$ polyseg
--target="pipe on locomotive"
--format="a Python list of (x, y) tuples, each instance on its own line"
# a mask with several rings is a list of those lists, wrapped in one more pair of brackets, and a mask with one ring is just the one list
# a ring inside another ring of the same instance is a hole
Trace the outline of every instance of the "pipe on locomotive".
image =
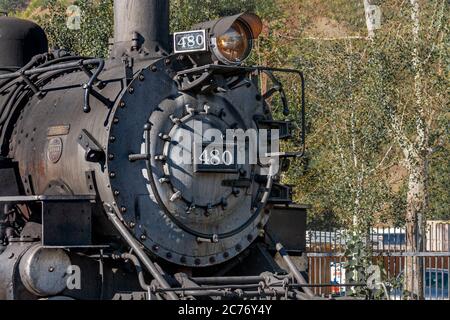
[(112, 53), (113, 57), (120, 58), (129, 50), (140, 52), (143, 56), (160, 57), (170, 53), (169, 11), (169, 0), (114, 0), (114, 43)]
[[(113, 224), (116, 229), (134, 251), (141, 261), (142, 261), (146, 268), (163, 289), (171, 289), (171, 287), (155, 265), (147, 255), (141, 248), (139, 243), (135, 239), (120, 220), (111, 207), (105, 207), (108, 217)], [(170, 300), (179, 300), (178, 296), (173, 292), (168, 292), (167, 295)]]

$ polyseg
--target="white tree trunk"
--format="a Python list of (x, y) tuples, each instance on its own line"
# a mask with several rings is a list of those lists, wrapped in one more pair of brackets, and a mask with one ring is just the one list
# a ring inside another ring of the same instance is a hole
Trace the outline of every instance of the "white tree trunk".
[[(406, 237), (407, 241), (406, 246), (407, 252), (411, 253), (424, 251), (424, 244), (425, 228), (423, 219), (427, 206), (427, 190), (428, 168), (428, 163), (426, 159), (414, 159), (415, 163), (410, 166), (410, 171), (408, 183), (406, 219)], [(423, 258), (417, 257), (406, 257), (405, 270), (405, 290), (410, 293), (412, 298), (420, 299), (424, 299), (423, 268)]]
[[(409, 173), (407, 199), (406, 222), (407, 252), (420, 252), (424, 250), (424, 218), (427, 207), (427, 190), (428, 168), (427, 154), (426, 150), (428, 146), (429, 136), (429, 131), (425, 120), (425, 116), (422, 78), (423, 72), (419, 54), (420, 32), (420, 8), (418, 0), (410, 0), (411, 8), (412, 33), (414, 46), (412, 54), (412, 62), (415, 72), (414, 86), (415, 96), (415, 108), (417, 108), (416, 124), (417, 136), (413, 148), (415, 149), (414, 156), (410, 154), (407, 158)], [(405, 265), (405, 289), (412, 294), (412, 298), (424, 299), (423, 268), (423, 258), (413, 257), (407, 257)]]
[(380, 7), (371, 3), (373, 2), (369, 0), (364, 0), (363, 2), (364, 4), (366, 23), (367, 28), (368, 32), (368, 37), (369, 39), (373, 39), (375, 35), (375, 31), (376, 29), (380, 28), (381, 18), (381, 14)]

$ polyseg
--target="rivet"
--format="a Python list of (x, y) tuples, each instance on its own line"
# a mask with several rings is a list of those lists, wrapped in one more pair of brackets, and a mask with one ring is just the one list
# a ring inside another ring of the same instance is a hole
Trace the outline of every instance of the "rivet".
[(190, 214), (195, 210), (196, 206), (194, 203), (191, 203), (186, 209), (186, 214)]
[(198, 258), (194, 260), (194, 262), (196, 265), (200, 265), (201, 264), (201, 260)]
[(112, 171), (112, 173), (111, 171), (109, 175), (110, 177), (111, 178), (115, 178), (116, 177), (116, 173)]
[(119, 120), (116, 116), (113, 120), (113, 123), (116, 124), (120, 121)]
[(172, 258), (172, 255), (169, 251), (166, 255), (167, 258), (170, 259)]
[(134, 88), (132, 87), (131, 86), (128, 90), (128, 91), (131, 95), (134, 91)]
[(210, 257), (209, 259), (210, 263), (215, 263), (216, 260), (215, 257)]
[(109, 160), (113, 160), (115, 158), (114, 154), (109, 154), (108, 157)]
[(123, 101), (122, 100), (119, 104), (120, 107), (123, 108), (126, 106), (125, 102)]
[(156, 72), (158, 70), (156, 66), (154, 65), (151, 66), (151, 71)]
[(229, 257), (229, 253), (228, 252), (224, 252), (223, 255), (224, 258), (228, 258)]
[(182, 263), (186, 263), (187, 261), (186, 256), (185, 258), (184, 256), (180, 258), (180, 262)]
[(157, 245), (153, 245), (152, 248), (153, 251), (158, 251), (159, 250), (159, 246)]
[(169, 116), (170, 120), (175, 124), (180, 124), (181, 122), (181, 120), (180, 119), (176, 117), (172, 114), (172, 115)]
[(165, 141), (171, 141), (171, 137), (169, 135), (161, 133), (158, 134), (159, 138), (160, 138)]
[(247, 237), (248, 242), (249, 241), (252, 241), (253, 239), (253, 237), (250, 233)]
[(166, 156), (164, 155), (157, 155), (156, 157), (155, 155), (155, 160), (164, 161), (166, 160)]
[(115, 142), (116, 141), (116, 137), (114, 136), (110, 136), (109, 140), (111, 141), (109, 142)]
[(165, 176), (166, 177), (161, 177), (158, 181), (161, 183), (166, 183), (170, 181), (170, 178)]
[(134, 228), (136, 224), (134, 223), (136, 222), (130, 222), (129, 225), (130, 228)]
[(185, 105), (186, 111), (187, 113), (191, 115), (194, 113), (195, 113), (195, 108), (190, 105), (191, 104), (187, 104)]
[(127, 208), (123, 206), (121, 208), (121, 212), (124, 213), (127, 211)]
[(121, 193), (117, 190), (115, 190), (114, 193), (115, 196), (119, 196), (120, 194)]
[(140, 74), (139, 77), (140, 82), (141, 81), (145, 80), (145, 78), (143, 74)]
[(146, 237), (147, 238), (145, 234), (142, 234), (140, 237), (140, 239), (144, 241), (145, 239), (146, 241)]
[(171, 61), (168, 57), (166, 60), (165, 58), (165, 64), (168, 65), (172, 62)]
[(237, 252), (238, 251), (241, 251), (242, 247), (240, 244), (237, 244), (235, 248)]
[(54, 272), (55, 268), (52, 266), (51, 265), (48, 269), (49, 272)]

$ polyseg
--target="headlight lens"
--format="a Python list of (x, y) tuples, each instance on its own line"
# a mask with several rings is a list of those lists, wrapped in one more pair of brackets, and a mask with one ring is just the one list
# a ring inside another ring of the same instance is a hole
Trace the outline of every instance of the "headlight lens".
[(238, 63), (246, 59), (251, 52), (252, 46), (251, 33), (246, 25), (239, 21), (235, 21), (229, 29), (223, 34), (217, 37), (217, 47), (221, 55), (227, 60), (232, 63)]

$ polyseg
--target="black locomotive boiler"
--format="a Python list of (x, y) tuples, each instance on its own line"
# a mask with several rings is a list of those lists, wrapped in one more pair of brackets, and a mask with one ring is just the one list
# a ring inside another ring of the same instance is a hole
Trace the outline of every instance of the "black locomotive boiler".
[[(164, 0), (116, 0), (114, 41), (109, 59), (82, 57), (63, 50), (48, 51), (46, 35), (40, 27), (31, 22), (9, 17), (0, 18), (0, 299), (225, 299), (305, 299), (313, 296), (305, 284), (305, 207), (293, 204), (291, 187), (280, 183), (280, 173), (288, 167), (289, 158), (301, 156), (303, 152), (267, 152), (254, 163), (236, 161), (237, 148), (250, 149), (248, 142), (240, 145), (234, 140), (219, 141), (205, 138), (208, 128), (225, 135), (228, 129), (269, 133), (266, 140), (256, 143), (271, 146), (280, 140), (293, 138), (296, 122), (274, 120), (267, 100), (276, 93), (281, 94), (284, 114), (288, 114), (289, 106), (281, 84), (273, 74), (289, 71), (297, 76), (303, 101), (303, 74), (295, 70), (243, 66), (242, 62), (250, 54), (253, 42), (262, 30), (262, 22), (255, 14), (245, 13), (194, 26), (192, 31), (169, 34), (169, 3)], [(260, 93), (259, 80), (262, 74), (273, 81), (273, 88)], [(195, 161), (212, 147), (218, 162)], [(302, 103), (300, 125), (304, 128), (304, 103)], [(233, 151), (228, 154), (218, 147)], [(199, 136), (202, 142), (194, 143)]]

